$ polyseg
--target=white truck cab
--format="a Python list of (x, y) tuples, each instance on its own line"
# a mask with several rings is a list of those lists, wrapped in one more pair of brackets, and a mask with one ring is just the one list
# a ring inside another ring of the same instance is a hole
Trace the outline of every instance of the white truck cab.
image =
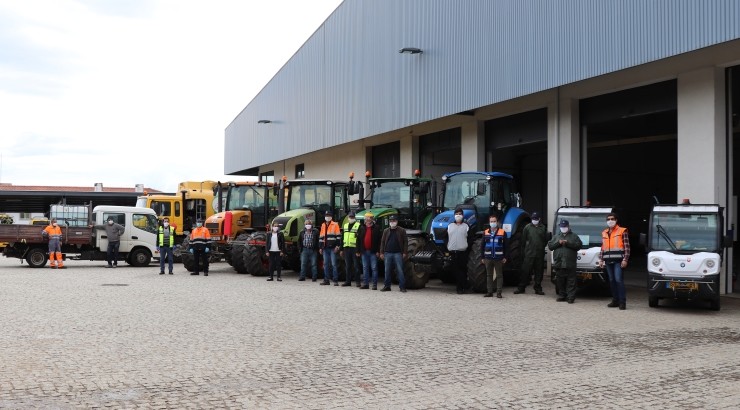
[[(158, 221), (155, 211), (149, 208), (121, 206), (97, 206), (93, 209), (92, 220), (93, 225), (103, 225), (107, 222), (108, 218), (112, 218), (114, 222), (124, 227), (124, 232), (120, 239), (119, 254), (125, 255), (125, 261), (132, 266), (146, 266), (151, 262), (152, 256), (156, 254), (156, 241)], [(107, 252), (108, 240), (105, 229), (95, 229), (93, 243), (100, 252)]]

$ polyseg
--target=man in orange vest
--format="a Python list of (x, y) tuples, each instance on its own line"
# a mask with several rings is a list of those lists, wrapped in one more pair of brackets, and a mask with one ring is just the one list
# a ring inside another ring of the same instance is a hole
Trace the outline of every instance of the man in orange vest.
[[(209, 268), (210, 238), (211, 238), (209, 230), (203, 226), (203, 221), (199, 219), (196, 223), (196, 226), (190, 234), (189, 252), (194, 255), (195, 268), (195, 272), (191, 273), (191, 275), (199, 275), (199, 270), (201, 266), (203, 266), (204, 276), (208, 276)], [(202, 265), (200, 263), (201, 258), (202, 260)]]
[(614, 213), (609, 213), (606, 218), (607, 228), (602, 233), (602, 245), (599, 260), (599, 266), (603, 268), (606, 267), (609, 279), (612, 297), (612, 301), (606, 306), (611, 307), (619, 307), (620, 310), (626, 310), (626, 295), (624, 281), (623, 270), (627, 266), (630, 255), (630, 250), (629, 239), (627, 229), (618, 225), (617, 220), (617, 215)]
[[(50, 268), (54, 269), (57, 268), (62, 269), (64, 268), (61, 250), (61, 243), (63, 239), (62, 229), (59, 227), (55, 218), (52, 218), (49, 225), (42, 231), (42, 236), (49, 239), (49, 256)], [(59, 265), (58, 266), (54, 264), (55, 262)], [(56, 254), (56, 260), (54, 259)]]
[(329, 285), (332, 279), (335, 286), (339, 286), (338, 282), (339, 276), (337, 266), (337, 255), (341, 246), (341, 234), (339, 224), (332, 220), (333, 216), (332, 211), (328, 210), (325, 213), (325, 222), (321, 225), (319, 237), (319, 247), (322, 252), (324, 267), (324, 281), (319, 285)]

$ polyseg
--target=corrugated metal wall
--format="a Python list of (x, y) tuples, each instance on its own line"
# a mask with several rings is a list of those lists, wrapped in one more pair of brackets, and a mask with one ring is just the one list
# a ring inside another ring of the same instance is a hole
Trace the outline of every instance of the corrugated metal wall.
[[(225, 173), (231, 173), (495, 103), (720, 43), (740, 38), (740, 0), (346, 0), (226, 129), (225, 152)], [(419, 47), (425, 52), (415, 55), (397, 53), (402, 47)], [(272, 120), (272, 124), (257, 124), (260, 119)]]

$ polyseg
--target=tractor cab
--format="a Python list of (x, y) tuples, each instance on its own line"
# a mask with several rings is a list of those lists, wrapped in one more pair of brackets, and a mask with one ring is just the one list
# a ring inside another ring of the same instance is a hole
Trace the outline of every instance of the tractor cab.
[[(367, 211), (372, 213), (376, 221), (380, 224), (381, 228), (387, 227), (388, 216), (394, 214), (398, 215), (399, 225), (409, 230), (420, 230), (427, 225), (431, 219), (433, 199), (433, 180), (426, 178), (417, 178), (369, 178), (367, 184), (370, 190), (370, 199), (361, 201), (360, 207), (364, 206)], [(359, 212), (357, 216), (359, 221), (364, 218), (364, 212)]]

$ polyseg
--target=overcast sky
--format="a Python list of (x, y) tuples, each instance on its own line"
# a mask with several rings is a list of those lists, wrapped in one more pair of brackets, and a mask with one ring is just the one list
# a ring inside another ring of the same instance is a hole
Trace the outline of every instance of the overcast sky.
[(342, 2), (333, 0), (0, 0), (0, 182), (18, 185), (60, 185), (91, 186), (100, 181), (104, 186), (131, 187), (138, 183), (167, 192), (175, 191), (179, 181), (232, 180), (237, 178), (223, 175), (224, 129)]

